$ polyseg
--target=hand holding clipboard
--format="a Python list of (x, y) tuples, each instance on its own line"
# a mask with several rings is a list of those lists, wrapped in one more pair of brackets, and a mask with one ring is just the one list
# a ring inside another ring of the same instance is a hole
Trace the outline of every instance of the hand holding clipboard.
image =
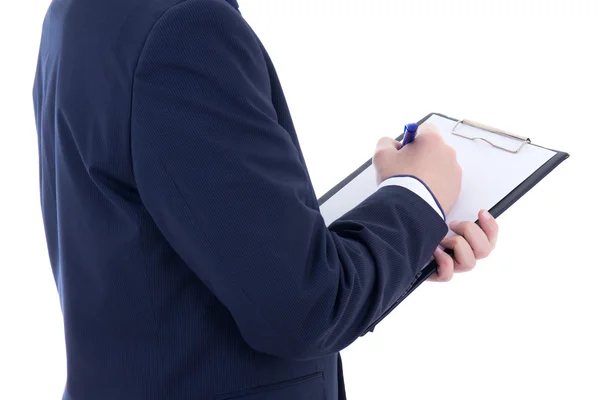
[[(436, 273), (430, 276), (430, 280), (440, 282), (446, 282), (450, 280), (455, 272), (464, 272), (472, 270), (475, 266), (477, 261), (488, 256), (495, 246), (498, 235), (498, 226), (495, 220), (487, 210), (480, 210), (479, 215), (480, 225), (476, 224), (470, 221), (450, 221), (449, 228), (458, 235), (447, 236), (433, 254), (436, 265)], [(448, 195), (452, 204), (446, 204), (444, 210), (448, 210), (457, 198), (460, 191), (460, 183), (462, 172), (458, 166), (451, 168), (454, 163), (450, 163), (450, 171), (442, 171), (458, 182), (453, 182), (452, 179), (445, 179), (439, 175), (430, 177), (433, 179), (437, 178), (439, 185), (439, 191), (434, 191), (442, 205), (449, 202), (440, 199), (440, 195)], [(433, 134), (439, 140), (439, 134), (434, 125), (430, 124), (419, 127), (419, 124), (409, 124), (405, 126), (402, 142), (402, 149), (404, 149), (415, 140), (418, 131), (425, 129), (426, 139)], [(423, 177), (427, 184), (429, 180)], [(451, 157), (454, 161), (455, 157)]]
[[(467, 120), (459, 120), (435, 113), (430, 113), (417, 124), (431, 123), (436, 126), (446, 143), (455, 149), (458, 162), (463, 170), (461, 191), (451, 210), (446, 217), (446, 221), (479, 221), (479, 210), (486, 209), (495, 219), (499, 216), (561, 163), (570, 156), (567, 153), (548, 149), (531, 143), (530, 139)], [(327, 226), (359, 204), (377, 189), (376, 171), (370, 159), (319, 199), (320, 210)], [(371, 326), (370, 330), (425, 280), (436, 271), (437, 264), (432, 261), (423, 267), (408, 290)]]

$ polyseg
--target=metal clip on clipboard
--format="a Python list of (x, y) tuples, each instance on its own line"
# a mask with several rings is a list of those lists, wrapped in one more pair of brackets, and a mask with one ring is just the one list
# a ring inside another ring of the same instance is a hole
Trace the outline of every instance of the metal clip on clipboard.
[[(525, 144), (531, 143), (530, 139), (495, 128), (476, 122), (470, 120), (460, 119), (453, 128), (451, 134), (471, 140), (480, 140), (485, 142), (496, 148), (512, 153), (518, 153)], [(494, 143), (484, 137), (476, 136), (469, 136), (459, 132), (457, 132), (457, 128), (461, 125), (466, 125), (496, 134), (520, 142), (519, 148), (514, 149), (508, 148)]]

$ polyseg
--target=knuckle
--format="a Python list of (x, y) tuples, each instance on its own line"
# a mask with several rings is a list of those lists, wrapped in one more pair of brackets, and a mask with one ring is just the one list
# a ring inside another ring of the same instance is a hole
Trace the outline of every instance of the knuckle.
[(421, 132), (420, 133), (428, 135), (438, 135), (439, 137), (439, 131), (437, 127), (433, 124), (431, 123), (424, 123), (426, 124), (422, 124), (419, 128)]
[(463, 236), (459, 235), (454, 235), (451, 240), (454, 245), (455, 248), (459, 248), (456, 250), (461, 250), (461, 247), (468, 244), (464, 238)]
[(497, 236), (499, 232), (499, 226), (495, 218), (490, 220), (488, 220), (488, 229), (490, 229), (491, 233)]
[(443, 140), (441, 136), (438, 132), (437, 129), (426, 129), (422, 134), (422, 140), (428, 144), (430, 146), (439, 146), (440, 144)]
[(478, 247), (474, 252), (477, 259), (482, 259), (486, 258), (490, 255), (492, 250), (491, 245), (490, 243), (486, 243), (488, 244), (482, 247)]
[(456, 238), (455, 250), (464, 254), (471, 250), (471, 248), (468, 242), (463, 236), (457, 235)]
[(433, 131), (429, 136), (432, 143), (437, 146), (444, 146), (445, 144), (443, 139), (441, 135), (436, 131)]
[(419, 140), (423, 145), (430, 146), (431, 142), (432, 144), (431, 134), (426, 131), (417, 136), (417, 140)]
[(476, 235), (478, 230), (480, 229), (474, 222), (470, 221), (465, 221), (464, 223), (463, 221), (464, 227), (464, 231), (466, 235), (472, 235), (472, 236)]
[(377, 141), (376, 148), (376, 149), (388, 147), (393, 140), (392, 138), (384, 136), (385, 137), (379, 137), (381, 138)]
[(457, 223), (453, 230), (453, 231), (458, 235), (453, 238), (454, 240), (455, 245), (459, 244), (460, 240), (461, 239), (463, 234), (464, 234), (466, 221), (462, 221)]
[(470, 271), (474, 269), (476, 265), (476, 261), (474, 260), (468, 262), (464, 265), (464, 269), (467, 271)]
[(389, 137), (385, 136), (381, 136), (383, 137), (380, 137), (377, 143), (379, 145), (384, 143), (389, 140)]
[(387, 152), (386, 149), (382, 147), (378, 147), (375, 151), (373, 157), (373, 159), (376, 161), (380, 161), (383, 157), (384, 159)]
[(438, 270), (437, 281), (442, 282), (449, 282), (452, 278), (452, 272), (450, 271), (442, 271)]
[(453, 234), (453, 236), (448, 236), (443, 240), (442, 244), (445, 248), (454, 249), (456, 245), (456, 238)]

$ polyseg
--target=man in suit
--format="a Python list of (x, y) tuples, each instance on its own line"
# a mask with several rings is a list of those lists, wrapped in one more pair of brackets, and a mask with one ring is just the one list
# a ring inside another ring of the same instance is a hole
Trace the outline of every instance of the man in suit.
[[(451, 227), (459, 235), (447, 240), (445, 217), (460, 191), (461, 172), (454, 154), (432, 127), (422, 127), (415, 142), (403, 148), (394, 139), (381, 139), (373, 159), (381, 186), (372, 196), (328, 227), (324, 224), (281, 87), (267, 52), (239, 12), (236, 0), (54, 0), (45, 17), (34, 89), (34, 107), (39, 140), (41, 201), (49, 254), (64, 317), (68, 372), (64, 400), (177, 399), (329, 400), (345, 398), (339, 351), (367, 332), (406, 290), (423, 264), (434, 254), (440, 266), (434, 280), (448, 281), (453, 272), (472, 269), (476, 259), (488, 256), (496, 240), (497, 224), (484, 210), (480, 213), (481, 227), (466, 221)], [(437, 248), (440, 244), (455, 251), (454, 259)]]

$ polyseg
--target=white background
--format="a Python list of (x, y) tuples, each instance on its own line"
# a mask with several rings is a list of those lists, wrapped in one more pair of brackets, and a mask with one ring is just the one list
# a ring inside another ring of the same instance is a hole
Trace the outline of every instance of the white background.
[[(573, 156), (500, 218), (501, 236), (496, 252), (471, 274), (459, 276), (449, 284), (427, 284), (419, 289), (371, 333), (343, 351), (349, 399), (600, 399), (600, 308), (598, 236), (600, 221), (598, 208), (600, 80), (600, 10), (598, 0), (538, 1), (347, 0), (331, 1), (239, 0), (242, 11), (270, 52), (284, 85), (315, 188), (319, 196), (370, 157), (379, 136), (397, 136), (405, 123), (415, 121), (432, 111), (473, 119), (524, 135), (545, 146), (570, 152)], [(45, 247), (38, 194), (37, 146), (32, 107), (31, 92), (42, 20), (48, 0), (3, 2), (0, 17), (0, 236), (0, 399), (59, 399), (66, 379), (61, 313)]]

